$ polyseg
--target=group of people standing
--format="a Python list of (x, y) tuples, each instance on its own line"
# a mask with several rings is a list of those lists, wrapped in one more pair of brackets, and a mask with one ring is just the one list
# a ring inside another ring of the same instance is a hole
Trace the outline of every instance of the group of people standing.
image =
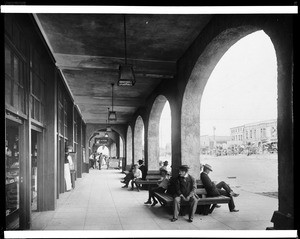
[(100, 169), (105, 165), (107, 165), (107, 169), (109, 165), (109, 158), (108, 156), (101, 153), (99, 153), (96, 151), (90, 155), (89, 160), (90, 164), (90, 168), (102, 170)]

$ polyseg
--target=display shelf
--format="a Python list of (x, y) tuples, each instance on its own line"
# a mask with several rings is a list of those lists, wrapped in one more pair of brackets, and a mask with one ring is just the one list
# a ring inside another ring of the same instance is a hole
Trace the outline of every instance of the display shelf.
[(19, 183), (16, 181), (8, 183), (4, 184), (7, 186), (13, 185)]

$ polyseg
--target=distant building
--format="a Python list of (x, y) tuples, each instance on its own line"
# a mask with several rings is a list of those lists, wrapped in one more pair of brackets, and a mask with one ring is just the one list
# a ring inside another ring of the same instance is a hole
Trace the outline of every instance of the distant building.
[(252, 123), (230, 128), (231, 136), (231, 140), (228, 144), (235, 145), (246, 145), (250, 143), (251, 144), (259, 148), (262, 144), (267, 143), (277, 143), (277, 121), (275, 118), (274, 120), (270, 120)]

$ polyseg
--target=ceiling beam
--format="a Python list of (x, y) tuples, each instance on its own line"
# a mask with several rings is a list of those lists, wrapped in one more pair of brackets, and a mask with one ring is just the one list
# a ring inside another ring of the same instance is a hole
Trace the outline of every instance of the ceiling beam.
[[(75, 103), (79, 105), (81, 104), (102, 105), (111, 105), (111, 101), (112, 99), (111, 97), (97, 96), (75, 96), (74, 99)], [(145, 101), (145, 99), (143, 98), (123, 97), (114, 97), (114, 106), (122, 106), (137, 107), (141, 105), (144, 105)]]
[[(56, 65), (59, 69), (64, 70), (66, 69), (71, 70), (88, 70), (88, 69), (100, 71), (113, 72), (113, 73), (118, 72), (119, 65), (124, 64), (124, 59), (122, 58), (111, 57), (97, 56), (87, 56), (79, 55), (61, 54), (55, 53), (54, 56), (56, 60)], [(164, 78), (173, 78), (176, 73), (176, 62), (170, 61), (153, 60), (137, 59), (132, 59), (128, 58), (127, 63), (133, 65), (136, 77)]]

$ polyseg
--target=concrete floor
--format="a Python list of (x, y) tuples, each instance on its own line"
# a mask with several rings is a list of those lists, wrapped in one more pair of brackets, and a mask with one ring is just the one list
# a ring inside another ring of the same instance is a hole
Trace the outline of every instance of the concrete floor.
[(124, 177), (120, 170), (97, 170), (91, 169), (89, 174), (83, 174), (82, 178), (77, 179), (76, 184), (76, 188), (71, 191), (60, 195), (57, 204), (57, 209), (54, 211), (32, 213), (32, 230), (264, 230), (268, 227), (273, 225), (270, 221), (274, 212), (278, 206), (278, 199), (240, 190), (240, 196), (234, 199), (236, 206), (240, 211), (236, 213), (230, 213), (227, 205), (222, 204), (221, 208), (217, 208), (212, 214), (205, 216), (197, 214), (194, 219), (193, 223), (187, 222), (187, 216), (181, 217), (175, 222), (170, 222), (171, 215), (166, 208), (162, 207), (158, 204), (154, 207), (144, 204), (148, 196), (148, 192), (143, 190), (139, 192), (121, 188), (120, 180)]

